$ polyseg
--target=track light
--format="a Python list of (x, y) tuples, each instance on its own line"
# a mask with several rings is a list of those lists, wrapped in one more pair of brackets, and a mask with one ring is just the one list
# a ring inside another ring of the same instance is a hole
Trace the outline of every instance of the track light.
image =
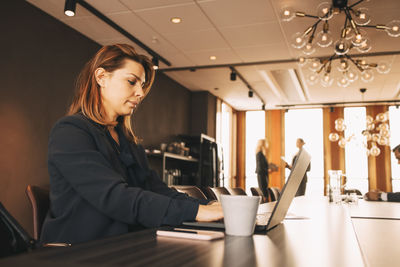
[(265, 110), (265, 104), (262, 105), (262, 110)]
[(236, 81), (237, 75), (236, 71), (232, 70), (230, 74), (230, 80), (232, 81)]
[(65, 15), (69, 16), (71, 17), (75, 15), (76, 5), (76, 0), (66, 0), (65, 3), (64, 11)]
[(153, 65), (153, 69), (155, 70), (159, 69), (159, 59), (157, 57), (153, 57), (152, 60)]
[(254, 91), (250, 90), (248, 92), (248, 97), (251, 98), (253, 97), (253, 92)]

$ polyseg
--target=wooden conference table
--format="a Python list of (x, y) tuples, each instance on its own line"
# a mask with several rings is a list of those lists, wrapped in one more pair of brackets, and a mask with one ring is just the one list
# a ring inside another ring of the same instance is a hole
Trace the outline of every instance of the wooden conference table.
[(308, 266), (352, 266), (392, 266), (400, 264), (400, 254), (396, 248), (400, 241), (400, 203), (367, 202), (362, 200), (357, 204), (329, 204), (325, 198), (313, 199), (301, 197), (295, 199), (288, 212), (307, 217), (306, 219), (287, 219), (280, 225), (266, 233), (258, 233), (250, 237), (237, 237), (227, 236), (223, 239), (214, 241), (199, 241), (161, 237), (157, 237), (154, 229), (137, 232), (86, 243), (74, 245), (68, 248), (47, 248), (0, 260), (0, 266), (149, 266)]

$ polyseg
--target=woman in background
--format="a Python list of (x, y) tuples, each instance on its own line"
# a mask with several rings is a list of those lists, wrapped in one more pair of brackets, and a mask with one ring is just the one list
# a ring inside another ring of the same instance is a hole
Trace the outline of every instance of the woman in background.
[(268, 142), (264, 139), (260, 139), (257, 144), (256, 151), (256, 170), (255, 172), (257, 173), (258, 185), (264, 195), (265, 198), (268, 202), (269, 196), (268, 192), (269, 174), (269, 165), (267, 159)]
[(42, 229), (41, 243), (55, 242), (76, 243), (122, 234), (139, 229), (157, 227), (161, 225), (179, 225), (184, 221), (211, 221), (223, 218), (222, 208), (218, 202), (207, 206), (208, 201), (193, 199), (166, 186), (154, 171), (149, 169), (144, 149), (140, 146), (132, 128), (133, 112), (150, 90), (155, 74), (152, 63), (146, 56), (137, 54), (133, 47), (125, 44), (120, 44), (102, 47), (85, 66), (78, 77), (76, 94), (70, 107), (68, 116), (60, 119), (54, 126), (50, 134), (48, 149), (48, 167), (50, 178), (50, 209)]

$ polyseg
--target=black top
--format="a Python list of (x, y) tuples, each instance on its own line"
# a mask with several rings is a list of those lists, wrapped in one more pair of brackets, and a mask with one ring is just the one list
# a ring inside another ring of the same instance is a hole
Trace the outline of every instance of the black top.
[(50, 177), (50, 209), (43, 225), (41, 237), (41, 242), (59, 242), (76, 243), (126, 233), (132, 228), (149, 227), (157, 227), (164, 224), (169, 225), (178, 225), (185, 221), (194, 220), (197, 214), (199, 204), (206, 204), (207, 202), (191, 198), (172, 189), (165, 185), (154, 171), (149, 169), (145, 153), (142, 147), (128, 141), (120, 129), (116, 128), (119, 138), (120, 146), (114, 141), (106, 128), (90, 120), (80, 113), (60, 119), (54, 126), (50, 134), (48, 152), (48, 169)]
[(261, 151), (259, 151), (256, 155), (256, 170), (255, 172), (259, 174), (268, 175), (268, 168), (269, 168), (267, 159)]

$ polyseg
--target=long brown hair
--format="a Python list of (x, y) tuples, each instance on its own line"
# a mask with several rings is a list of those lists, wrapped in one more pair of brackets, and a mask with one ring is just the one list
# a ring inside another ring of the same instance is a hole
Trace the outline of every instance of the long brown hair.
[[(68, 115), (75, 114), (81, 112), (90, 119), (99, 124), (107, 126), (115, 126), (117, 123), (106, 122), (104, 115), (104, 109), (102, 103), (100, 89), (95, 77), (95, 70), (98, 68), (103, 68), (108, 72), (112, 72), (124, 66), (126, 58), (132, 60), (142, 65), (145, 71), (145, 82), (143, 88), (144, 96), (146, 96), (149, 91), (154, 80), (155, 73), (152, 62), (144, 55), (139, 55), (132, 46), (125, 44), (116, 44), (102, 47), (86, 64), (80, 73), (77, 80), (76, 87), (76, 92), (73, 101), (69, 108)], [(135, 135), (131, 123), (132, 114), (123, 117), (122, 129), (128, 139), (136, 143), (138, 142), (138, 138)]]
[(258, 152), (262, 152), (262, 153), (266, 158), (267, 154), (267, 150), (268, 142), (266, 139), (259, 139), (257, 143), (256, 151), (256, 155)]

